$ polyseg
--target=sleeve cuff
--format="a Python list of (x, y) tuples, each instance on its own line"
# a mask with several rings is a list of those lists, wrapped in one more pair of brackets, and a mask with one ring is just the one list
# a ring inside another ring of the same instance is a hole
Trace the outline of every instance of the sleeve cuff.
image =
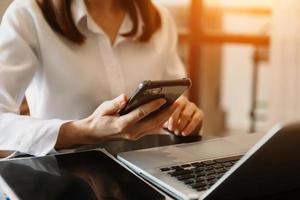
[[(28, 147), (24, 149), (24, 151), (20, 148), (21, 151), (31, 155), (38, 156), (44, 156), (51, 152), (55, 151), (54, 150), (55, 145), (57, 141), (58, 136), (61, 126), (69, 121), (60, 120), (56, 119), (57, 120), (49, 120), (45, 122), (44, 126), (41, 126), (41, 130), (36, 132), (44, 133), (35, 137), (33, 141), (27, 141), (28, 143), (24, 145)], [(28, 144), (32, 144), (29, 147)]]

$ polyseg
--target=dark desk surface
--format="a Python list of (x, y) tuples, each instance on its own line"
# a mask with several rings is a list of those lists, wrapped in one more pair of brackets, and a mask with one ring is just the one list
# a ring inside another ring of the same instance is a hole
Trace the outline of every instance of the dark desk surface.
[(193, 142), (200, 141), (202, 137), (199, 135), (190, 136), (188, 137), (176, 136), (172, 134), (166, 134), (162, 135), (152, 135), (146, 136), (136, 141), (121, 140), (115, 141), (108, 141), (100, 143), (96, 145), (91, 145), (82, 147), (77, 150), (78, 151), (89, 149), (101, 148), (105, 148), (109, 153), (115, 156), (116, 156), (117, 153), (122, 152), (141, 149), (156, 147), (170, 145), (174, 144), (189, 143)]

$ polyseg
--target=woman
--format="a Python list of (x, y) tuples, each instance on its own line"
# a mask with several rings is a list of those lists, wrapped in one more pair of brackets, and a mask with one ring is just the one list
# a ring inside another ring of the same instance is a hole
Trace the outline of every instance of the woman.
[[(177, 135), (190, 135), (202, 121), (203, 115), (199, 108), (182, 96), (170, 108), (151, 118), (144, 119), (148, 114), (162, 106), (165, 102), (162, 98), (142, 106), (128, 114), (120, 117), (117, 113), (126, 105), (127, 97), (142, 80), (156, 80), (181, 78), (185, 76), (185, 72), (176, 52), (177, 36), (174, 23), (166, 10), (153, 4), (150, 0), (21, 0), (15, 0), (5, 13), (0, 31), (0, 150), (4, 153), (20, 152), (40, 156), (47, 154), (53, 149), (63, 149), (86, 144), (90, 144), (109, 139), (136, 139), (145, 135), (150, 131), (160, 128), (164, 126)], [(32, 116), (19, 116), (19, 108), (25, 92)]]

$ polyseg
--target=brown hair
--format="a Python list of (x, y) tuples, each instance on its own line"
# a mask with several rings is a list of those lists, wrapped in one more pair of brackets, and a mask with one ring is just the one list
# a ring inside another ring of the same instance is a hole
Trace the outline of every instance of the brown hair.
[[(37, 1), (46, 20), (53, 30), (59, 33), (70, 40), (78, 44), (82, 44), (85, 40), (85, 36), (79, 31), (75, 24), (72, 14), (71, 8), (72, 0), (37, 0)], [(138, 39), (143, 42), (149, 41), (153, 34), (160, 28), (162, 23), (161, 18), (158, 11), (150, 0), (120, 0), (121, 5), (128, 13), (133, 23), (133, 27), (132, 30), (124, 34), (125, 37), (134, 37), (138, 34), (138, 30), (141, 22), (139, 20), (139, 12), (143, 23), (142, 32)]]

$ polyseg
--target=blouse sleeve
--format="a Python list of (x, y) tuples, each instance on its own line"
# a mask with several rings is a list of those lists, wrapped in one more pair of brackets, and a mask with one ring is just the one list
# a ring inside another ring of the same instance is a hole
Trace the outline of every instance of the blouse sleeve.
[(64, 121), (57, 119), (46, 120), (38, 119), (32, 117), (19, 115), (19, 109), (26, 90), (33, 78), (40, 64), (38, 56), (38, 47), (34, 24), (32, 17), (27, 10), (18, 6), (22, 1), (14, 1), (7, 10), (3, 18), (0, 28), (0, 150), (19, 152), (38, 156), (42, 156), (50, 152), (55, 146), (59, 130)]

